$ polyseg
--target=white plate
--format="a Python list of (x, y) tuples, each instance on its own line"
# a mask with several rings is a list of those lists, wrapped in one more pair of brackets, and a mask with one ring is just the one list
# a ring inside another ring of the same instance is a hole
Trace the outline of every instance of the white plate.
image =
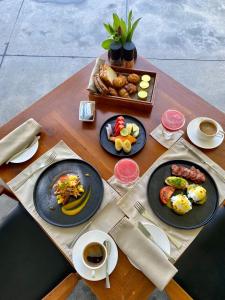
[(37, 152), (39, 145), (39, 141), (37, 140), (35, 144), (28, 148), (27, 151), (25, 148), (24, 152), (19, 155), (19, 156), (12, 160), (10, 160), (10, 163), (20, 163), (24, 162), (28, 160)]
[[(198, 134), (197, 128), (199, 127), (199, 124), (203, 119), (212, 120), (212, 119), (204, 117), (199, 117), (197, 118), (192, 120), (188, 125), (187, 130), (187, 134), (192, 143), (201, 148), (206, 149), (212, 149), (217, 147), (222, 143), (224, 139), (224, 135), (222, 134), (214, 137), (210, 139), (205, 139), (200, 137)], [(223, 129), (220, 124), (216, 122), (220, 130), (224, 130)]]
[(111, 274), (115, 268), (118, 260), (118, 252), (117, 247), (113, 239), (106, 233), (102, 231), (98, 230), (93, 230), (87, 232), (80, 237), (76, 242), (73, 248), (72, 253), (72, 258), (74, 266), (77, 272), (85, 279), (93, 281), (98, 281), (104, 279), (106, 276), (105, 264), (99, 269), (96, 270), (96, 273), (94, 278), (91, 277), (91, 270), (84, 265), (82, 259), (82, 250), (85, 246), (88, 243), (95, 242), (99, 242), (103, 243), (106, 239), (110, 241), (111, 243), (111, 249), (109, 257), (108, 265), (109, 269), (109, 274)]
[[(159, 246), (162, 250), (163, 249), (169, 256), (171, 251), (170, 247), (170, 243), (168, 238), (166, 234), (162, 229), (158, 227), (153, 224), (147, 223), (145, 223), (141, 222), (150, 233), (155, 244)], [(137, 265), (128, 257), (128, 258), (131, 263), (135, 268), (139, 269)]]

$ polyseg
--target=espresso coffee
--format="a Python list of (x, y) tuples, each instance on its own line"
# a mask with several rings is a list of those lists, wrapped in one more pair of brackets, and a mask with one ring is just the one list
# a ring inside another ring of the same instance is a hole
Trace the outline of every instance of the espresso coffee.
[(94, 242), (89, 244), (85, 247), (83, 254), (84, 259), (86, 263), (87, 264), (91, 266), (95, 266), (101, 264), (105, 258), (106, 253), (105, 252), (105, 248), (99, 243)]
[(205, 134), (211, 136), (215, 135), (217, 131), (217, 129), (216, 125), (212, 122), (206, 120), (206, 121), (201, 122), (200, 125), (200, 130)]

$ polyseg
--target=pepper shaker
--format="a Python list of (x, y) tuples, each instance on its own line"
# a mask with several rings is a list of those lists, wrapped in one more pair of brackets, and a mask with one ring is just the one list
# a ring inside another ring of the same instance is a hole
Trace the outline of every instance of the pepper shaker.
[(123, 47), (123, 67), (128, 68), (133, 68), (135, 60), (134, 60), (135, 44), (134, 46), (133, 42), (126, 42)]

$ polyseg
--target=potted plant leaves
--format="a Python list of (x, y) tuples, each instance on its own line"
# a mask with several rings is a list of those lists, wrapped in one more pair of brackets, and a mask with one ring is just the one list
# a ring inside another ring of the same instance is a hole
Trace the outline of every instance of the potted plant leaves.
[(117, 14), (113, 13), (113, 24), (108, 23), (104, 23), (104, 27), (109, 35), (107, 39), (102, 42), (102, 47), (108, 51), (109, 58), (112, 64), (117, 65), (121, 65), (123, 60), (124, 67), (132, 67), (133, 63), (137, 56), (137, 51), (135, 46), (132, 40), (134, 32), (141, 18), (136, 19), (138, 20), (133, 21), (133, 14), (131, 9), (128, 15), (127, 22), (122, 18), (120, 18)]

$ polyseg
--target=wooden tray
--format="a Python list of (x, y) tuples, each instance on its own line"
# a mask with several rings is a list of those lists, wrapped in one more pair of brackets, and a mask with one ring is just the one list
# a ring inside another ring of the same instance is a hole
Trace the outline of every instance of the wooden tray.
[(97, 102), (98, 103), (107, 103), (120, 106), (127, 107), (131, 107), (135, 109), (145, 110), (146, 111), (150, 112), (154, 104), (155, 100), (155, 94), (157, 78), (156, 73), (148, 71), (124, 68), (115, 66), (111, 66), (116, 73), (121, 73), (126, 75), (131, 73), (135, 73), (139, 75), (147, 74), (151, 76), (151, 79), (149, 87), (147, 90), (148, 94), (148, 96), (147, 100), (139, 100), (137, 94), (137, 93), (133, 96), (131, 98), (119, 97), (121, 96), (102, 95), (99, 93), (89, 92), (89, 99)]

